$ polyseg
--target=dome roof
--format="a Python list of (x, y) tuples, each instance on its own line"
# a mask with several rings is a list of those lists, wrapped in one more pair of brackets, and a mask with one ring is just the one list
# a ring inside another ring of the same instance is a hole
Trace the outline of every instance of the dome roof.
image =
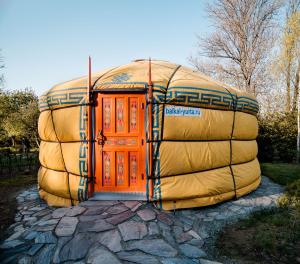
[[(187, 67), (165, 61), (155, 60), (151, 62), (154, 98), (155, 102), (162, 103), (168, 103), (215, 109), (232, 110), (236, 107), (236, 111), (241, 111), (256, 115), (258, 111), (258, 105), (254, 96), (250, 94), (221, 83), (197, 71)], [(111, 68), (92, 74), (92, 86), (94, 91), (107, 91), (111, 90), (118, 91), (136, 89), (147, 89), (149, 76), (149, 60), (136, 60), (128, 64)], [(65, 102), (62, 94), (72, 91), (73, 97), (69, 100), (71, 104), (80, 104), (85, 102), (86, 98), (87, 76), (86, 76), (63, 83), (57, 85), (41, 96), (41, 109), (55, 107), (63, 107)], [(66, 100), (70, 97), (66, 94)]]

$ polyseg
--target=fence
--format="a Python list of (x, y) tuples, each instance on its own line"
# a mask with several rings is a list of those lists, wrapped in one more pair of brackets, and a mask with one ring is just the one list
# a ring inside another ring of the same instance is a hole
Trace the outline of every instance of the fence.
[(39, 153), (36, 152), (32, 153), (11, 153), (3, 154), (5, 153), (0, 153), (0, 177), (5, 177), (12, 176), (20, 174), (29, 174), (36, 173), (39, 166), (38, 154)]

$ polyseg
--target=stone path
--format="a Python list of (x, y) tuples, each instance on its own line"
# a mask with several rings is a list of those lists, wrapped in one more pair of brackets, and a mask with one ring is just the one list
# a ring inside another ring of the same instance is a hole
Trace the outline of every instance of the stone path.
[(255, 210), (275, 206), (277, 198), (283, 193), (283, 188), (272, 182), (264, 176), (260, 188), (254, 192), (242, 198), (217, 205), (203, 208), (179, 210), (174, 213), (157, 210), (152, 205), (136, 201), (87, 201), (71, 208), (61, 208), (57, 209), (49, 207), (38, 197), (37, 189), (33, 188), (23, 192), (17, 197), (18, 205), (18, 212), (15, 218), (16, 223), (10, 226), (9, 230), (11, 234), (0, 246), (2, 252), (0, 257), (1, 263), (98, 263), (102, 264), (131, 263), (154, 264), (158, 263), (169, 264), (193, 264), (198, 263), (202, 264), (217, 263), (207, 260), (212, 258), (207, 253), (207, 245), (224, 224), (235, 221), (239, 218), (245, 217)]

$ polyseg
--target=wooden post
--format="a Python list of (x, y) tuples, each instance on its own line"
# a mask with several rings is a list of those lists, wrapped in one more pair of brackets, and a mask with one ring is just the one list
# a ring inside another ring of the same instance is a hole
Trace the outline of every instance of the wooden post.
[[(149, 124), (148, 128), (149, 142), (149, 154), (148, 152), (149, 160), (149, 165), (150, 177), (153, 177), (153, 163), (152, 150), (153, 146), (152, 139), (152, 114), (153, 86), (151, 72), (151, 58), (149, 58), (149, 70), (148, 89), (148, 105), (149, 103), (148, 112), (148, 116)], [(153, 181), (151, 178), (149, 181), (150, 191), (149, 189), (149, 194), (150, 200), (152, 199), (153, 195)]]
[(89, 55), (88, 62), (88, 70), (87, 91), (87, 104), (88, 102), (87, 109), (87, 122), (88, 138), (87, 136), (88, 144), (88, 178), (89, 176), (88, 185), (88, 197), (92, 196), (94, 192), (94, 177), (93, 173), (92, 150), (93, 139), (92, 114), (92, 95), (91, 66), (91, 58)]

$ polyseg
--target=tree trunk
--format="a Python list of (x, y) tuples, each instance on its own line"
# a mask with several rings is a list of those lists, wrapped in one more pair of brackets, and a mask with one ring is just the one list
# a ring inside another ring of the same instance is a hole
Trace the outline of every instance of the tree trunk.
[(287, 91), (286, 98), (286, 112), (290, 112), (291, 100), (291, 86), (290, 88), (291, 84), (291, 63), (289, 60), (287, 69), (286, 84)]
[(294, 86), (294, 90), (293, 107), (293, 111), (297, 111), (299, 97), (299, 93), (300, 77), (300, 62), (299, 60), (298, 65), (295, 78)]
[(40, 147), (39, 141), (37, 137), (35, 137), (35, 141), (38, 148)]
[(299, 165), (300, 161), (300, 101), (298, 97), (298, 106), (297, 121), (298, 128), (297, 141), (297, 155), (296, 160)]
[(297, 111), (298, 109), (297, 118), (298, 129), (297, 142), (297, 163), (300, 163), (300, 104), (299, 91), (300, 79), (299, 81), (300, 75), (300, 60), (298, 63), (298, 67), (296, 76), (295, 85), (295, 96), (297, 101), (295, 102), (298, 104)]

